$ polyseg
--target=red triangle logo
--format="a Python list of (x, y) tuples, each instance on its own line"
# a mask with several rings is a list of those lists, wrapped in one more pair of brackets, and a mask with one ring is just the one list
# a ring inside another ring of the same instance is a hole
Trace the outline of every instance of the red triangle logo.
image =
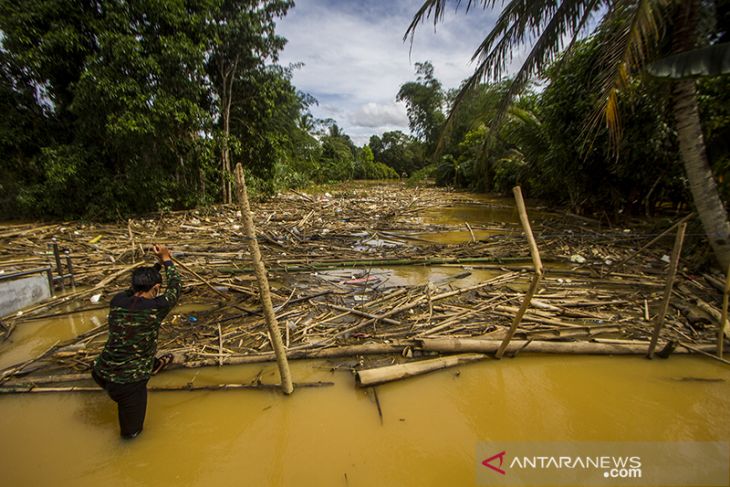
[[(489, 468), (502, 475), (506, 474), (505, 470), (501, 468), (503, 464), (504, 460), (504, 456), (506, 455), (506, 451), (502, 451), (486, 459), (481, 464)], [(497, 459), (499, 459), (499, 466), (496, 466), (491, 463)]]

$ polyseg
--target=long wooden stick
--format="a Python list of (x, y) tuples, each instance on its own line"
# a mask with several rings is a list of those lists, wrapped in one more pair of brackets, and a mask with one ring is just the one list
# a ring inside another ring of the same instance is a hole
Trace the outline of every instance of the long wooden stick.
[[(646, 353), (647, 342), (611, 343), (581, 341), (567, 342), (537, 340), (514, 340), (509, 344), (508, 351), (512, 352), (521, 351), (530, 353), (589, 355), (642, 355)], [(444, 353), (463, 353), (467, 352), (486, 353), (493, 353), (497, 350), (500, 343), (498, 340), (492, 340), (473, 338), (450, 338), (426, 338), (417, 340), (423, 350)], [(682, 349), (678, 347), (673, 353), (685, 354), (689, 352), (690, 348)], [(694, 347), (698, 352), (703, 347), (713, 350), (714, 344), (701, 346)]]
[(253, 262), (254, 270), (257, 278), (265, 320), (268, 326), (274, 351), (276, 356), (280, 375), (282, 391), (286, 394), (290, 394), (294, 391), (285, 349), (275, 313), (274, 313), (266, 270), (256, 237), (256, 232), (250, 207), (242, 164), (237, 163), (235, 170), (237, 192), (242, 214), (241, 218), (249, 243), (249, 247)]
[(500, 346), (495, 355), (498, 360), (502, 357), (509, 343), (517, 329), (528, 307), (533, 296), (537, 290), (543, 276), (543, 266), (537, 245), (533, 235), (527, 214), (526, 207), (521, 192), (521, 188), (518, 186), (512, 189), (514, 195), (521, 223), (527, 237), (534, 268), (534, 273), (527, 293), (520, 308), (515, 316), (509, 329)]
[[(681, 219), (676, 222), (671, 226), (643, 246), (638, 250), (631, 254), (630, 256), (619, 262), (616, 268), (619, 268), (627, 263), (646, 249), (652, 245), (671, 232), (680, 225), (687, 222), (696, 215), (694, 213), (690, 213)], [(604, 276), (604, 277), (611, 273), (609, 270)]]
[(207, 280), (194, 271), (185, 264), (177, 259), (173, 257), (171, 257), (174, 263), (191, 274), (213, 291), (227, 300), (230, 299), (230, 296), (225, 294), (217, 289)]
[(726, 280), (723, 294), (721, 318), (718, 324), (717, 341), (717, 356), (722, 359), (723, 358), (724, 336), (725, 325), (728, 315), (728, 303), (730, 295), (730, 267), (729, 265), (726, 275)]
[[(159, 385), (148, 386), (147, 390), (157, 392), (182, 391), (201, 391), (224, 390), (267, 390), (279, 388), (279, 384), (218, 384), (197, 386), (189, 384), (179, 386)], [(31, 386), (19, 385), (17, 386), (0, 386), (0, 394), (37, 393), (85, 392), (104, 392), (104, 390), (97, 386), (69, 386), (61, 387)], [(334, 386), (333, 382), (313, 382), (297, 383), (296, 386), (301, 388)]]
[(659, 337), (669, 305), (682, 247), (687, 225), (688, 223), (684, 222), (679, 225), (672, 253), (668, 275), (663, 299), (659, 314), (657, 315), (654, 329), (647, 354), (647, 358), (652, 359)]

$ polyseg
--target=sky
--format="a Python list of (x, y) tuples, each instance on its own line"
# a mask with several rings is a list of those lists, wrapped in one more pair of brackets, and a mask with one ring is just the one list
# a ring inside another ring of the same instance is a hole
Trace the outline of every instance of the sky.
[(296, 0), (296, 6), (277, 24), (277, 32), (289, 40), (279, 59), (280, 64), (303, 63), (303, 67), (295, 70), (293, 82), (298, 89), (315, 97), (320, 103), (310, 109), (315, 118), (333, 118), (358, 145), (366, 144), (371, 135), (393, 130), (409, 131), (405, 105), (394, 101), (401, 84), (415, 79), (415, 63), (430, 60), (434, 66), (435, 75), (446, 89), (458, 87), (461, 81), (473, 72), (474, 65), (470, 62), (473, 52), (492, 27), (499, 12), (479, 8), (465, 12), (463, 6), (457, 10), (450, 9), (436, 28), (430, 20), (417, 28), (413, 44), (402, 39), (411, 20), (422, 0)]

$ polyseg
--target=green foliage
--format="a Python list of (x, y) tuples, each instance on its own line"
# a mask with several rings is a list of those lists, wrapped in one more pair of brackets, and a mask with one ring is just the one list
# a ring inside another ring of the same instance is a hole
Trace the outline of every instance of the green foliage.
[(434, 76), (434, 69), (430, 62), (416, 63), (417, 81), (409, 82), (402, 85), (395, 100), (405, 102), (411, 130), (415, 133), (420, 140), (425, 142), (429, 149), (433, 149), (445, 118), (443, 113), (444, 95), (441, 84)]
[(395, 179), (399, 178), (398, 173), (391, 167), (383, 163), (375, 161), (373, 152), (370, 147), (366, 145), (358, 151), (358, 156), (355, 163), (354, 179), (369, 179), (376, 180)]
[(407, 184), (410, 186), (415, 186), (419, 185), (424, 184), (430, 179), (435, 177), (436, 168), (436, 164), (431, 164), (418, 170), (413, 172), (409, 178), (408, 177)]
[(406, 176), (423, 167), (427, 164), (426, 149), (423, 143), (414, 138), (399, 131), (391, 131), (383, 133), (381, 136), (371, 136), (368, 146), (372, 151), (375, 160), (379, 161), (394, 169), (397, 174)]
[[(585, 139), (585, 120), (594, 112), (597, 101), (592, 89), (599, 52), (599, 39), (594, 37), (575, 44), (571, 54), (546, 72), (548, 86), (540, 93), (528, 91), (516, 100), (495, 130), (492, 123), (497, 117), (509, 83), (480, 85), (471, 91), (453, 114), (449, 132), (445, 134), (443, 148), (435, 171), (436, 183), (487, 191), (507, 192), (518, 183), (528, 195), (571, 207), (578, 212), (604, 211), (610, 213), (626, 211), (650, 211), (656, 201), (680, 201), (685, 197), (676, 141), (664, 86), (653, 81), (635, 78), (617, 98), (625, 117), (623, 137), (617, 155), (611, 144), (610, 135), (605, 127), (597, 131), (590, 146), (580, 145)], [(723, 115), (717, 114), (718, 123), (723, 126)], [(455, 90), (448, 97), (454, 101)]]

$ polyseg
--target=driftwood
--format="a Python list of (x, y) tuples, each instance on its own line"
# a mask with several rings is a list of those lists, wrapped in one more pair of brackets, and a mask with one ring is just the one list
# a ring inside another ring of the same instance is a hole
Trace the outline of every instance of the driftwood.
[(364, 387), (376, 385), (396, 380), (423, 374), (430, 372), (471, 362), (484, 359), (487, 355), (479, 354), (461, 354), (394, 365), (372, 369), (359, 370), (355, 372), (357, 384)]

